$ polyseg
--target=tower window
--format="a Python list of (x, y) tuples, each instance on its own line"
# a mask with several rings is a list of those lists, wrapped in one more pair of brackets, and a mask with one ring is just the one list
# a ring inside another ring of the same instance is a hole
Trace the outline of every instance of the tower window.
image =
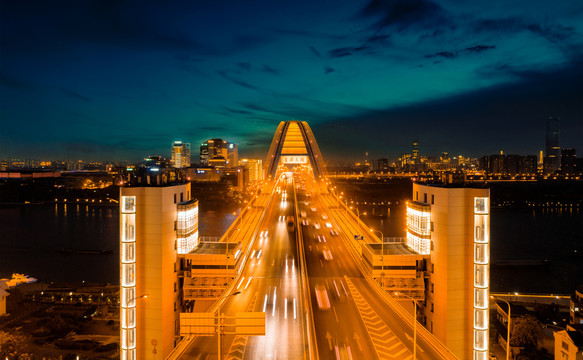
[(434, 194), (432, 194), (431, 197), (431, 204), (434, 204)]
[(177, 201), (177, 196), (178, 195), (174, 194), (174, 202), (176, 205)]
[(427, 194), (428, 193), (424, 193), (424, 203), (427, 203), (427, 198), (428, 200)]

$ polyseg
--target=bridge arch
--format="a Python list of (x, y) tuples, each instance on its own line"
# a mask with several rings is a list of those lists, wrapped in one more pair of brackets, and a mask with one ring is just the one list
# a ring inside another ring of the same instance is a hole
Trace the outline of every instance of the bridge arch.
[(327, 174), (325, 165), (319, 148), (316, 140), (307, 122), (294, 120), (290, 121), (283, 121), (279, 124), (272, 141), (265, 164), (265, 175), (270, 179), (276, 179), (277, 172), (280, 165), (292, 166), (297, 165), (306, 165), (311, 167), (315, 179), (321, 179), (325, 178)]

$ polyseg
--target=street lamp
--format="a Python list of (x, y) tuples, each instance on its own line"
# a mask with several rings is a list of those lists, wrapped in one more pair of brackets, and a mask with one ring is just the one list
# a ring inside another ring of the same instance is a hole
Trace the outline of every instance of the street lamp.
[(370, 231), (374, 233), (375, 232), (376, 232), (380, 233), (381, 237), (381, 258), (382, 268), (381, 277), (384, 277), (384, 237), (382, 232), (378, 230), (375, 230), (371, 228)]
[[(150, 295), (148, 294), (145, 294), (138, 296), (130, 299), (126, 301), (125, 308), (125, 316), (126, 336), (125, 340), (126, 342), (126, 347), (125, 352), (126, 350), (126, 356), (129, 349), (129, 335), (130, 331), (129, 322), (129, 306), (131, 302), (136, 300), (142, 298), (146, 298)], [(135, 322), (135, 312), (134, 314), (134, 324)]]
[(414, 310), (413, 319), (414, 323), (413, 336), (413, 360), (416, 360), (416, 334), (417, 314), (417, 301), (411, 297), (405, 294), (396, 292), (394, 294), (397, 296), (402, 296), (407, 298), (413, 301), (414, 305)]
[(495, 299), (503, 301), (508, 305), (508, 314), (507, 331), (507, 335), (506, 356), (506, 360), (510, 360), (510, 349), (511, 329), (511, 308), (510, 303), (506, 300), (501, 298), (497, 298), (491, 295), (491, 299)]

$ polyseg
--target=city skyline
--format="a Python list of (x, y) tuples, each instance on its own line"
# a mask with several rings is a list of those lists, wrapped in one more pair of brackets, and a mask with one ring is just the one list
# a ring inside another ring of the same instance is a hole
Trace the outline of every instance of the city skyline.
[(410, 150), (411, 139), (420, 139), (420, 154), (461, 153), (474, 157), (497, 153), (535, 154), (545, 146), (545, 122), (550, 116), (561, 118), (561, 147), (583, 148), (582, 22), (583, 10), (576, 0), (552, 4), (541, 1), (458, 4), (452, 1), (370, 1), (339, 3), (265, 2), (214, 4), (176, 3), (160, 8), (149, 2), (107, 3), (2, 3), (0, 84), (2, 116), (0, 122), (0, 158), (29, 158), (41, 153), (53, 159), (112, 159), (136, 161), (151, 153), (169, 154), (169, 144), (178, 139), (197, 145), (207, 139), (219, 137), (238, 143), (245, 156), (263, 158), (272, 134), (280, 120), (309, 121), (327, 159), (351, 158), (396, 156)]

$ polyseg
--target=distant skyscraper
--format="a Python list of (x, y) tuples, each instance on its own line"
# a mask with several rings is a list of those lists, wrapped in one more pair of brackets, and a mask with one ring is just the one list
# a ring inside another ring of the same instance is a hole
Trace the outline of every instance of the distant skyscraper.
[(419, 161), (419, 143), (418, 139), (414, 139), (412, 143), (412, 159), (414, 163), (418, 163)]
[(172, 150), (171, 163), (173, 167), (178, 168), (189, 167), (191, 163), (191, 156), (190, 143), (184, 143), (178, 140), (173, 142)]
[(215, 163), (221, 159), (225, 160), (226, 167), (234, 167), (238, 165), (238, 144), (228, 142), (221, 139), (209, 139), (201, 145), (200, 150), (200, 161), (201, 165), (209, 165), (211, 159), (216, 159)]
[(428, 273), (429, 277), (426, 289), (426, 304), (425, 309), (426, 327), (460, 359), (486, 359), (488, 352), (489, 287), (490, 229), (489, 223), (490, 197), (490, 189), (446, 186), (432, 186), (413, 183), (413, 201), (407, 204), (407, 245), (420, 254), (429, 255)]
[(378, 159), (377, 164), (378, 164), (378, 168), (377, 169), (382, 171), (384, 170), (388, 170), (389, 168), (389, 164), (388, 159), (384, 158), (380, 158), (382, 159)]
[(249, 181), (253, 182), (254, 181), (260, 181), (264, 179), (263, 171), (263, 161), (260, 159), (241, 159), (239, 165), (243, 166), (247, 166), (249, 173)]
[(563, 173), (570, 174), (575, 173), (577, 169), (576, 168), (576, 150), (572, 148), (563, 148), (561, 154), (561, 170)]
[(238, 144), (232, 143), (228, 143), (227, 150), (227, 166), (229, 167), (233, 167), (238, 166)]
[(561, 156), (560, 151), (560, 118), (556, 118), (550, 117), (546, 123), (546, 157), (548, 157), (549, 161), (552, 165), (552, 171), (556, 171), (560, 169), (561, 162), (560, 157)]

